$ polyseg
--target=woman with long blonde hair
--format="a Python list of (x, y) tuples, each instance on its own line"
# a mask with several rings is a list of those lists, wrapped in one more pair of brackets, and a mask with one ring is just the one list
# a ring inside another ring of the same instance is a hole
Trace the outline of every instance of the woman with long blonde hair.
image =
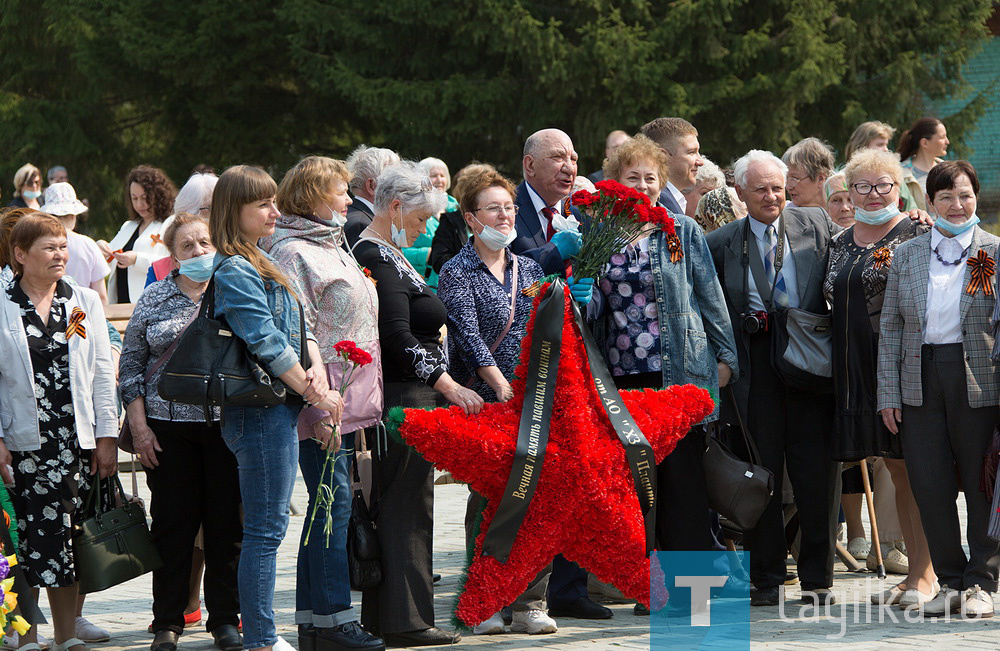
[[(290, 651), (291, 646), (276, 635), (272, 605), (275, 583), (277, 550), (288, 528), (288, 507), (295, 479), (298, 456), (297, 422), (303, 402), (329, 412), (334, 425), (339, 424), (344, 403), (338, 391), (330, 390), (317, 344), (307, 332), (300, 332), (299, 306), (288, 281), (271, 258), (256, 246), (259, 239), (273, 234), (279, 214), (275, 204), (276, 184), (261, 168), (241, 165), (226, 169), (216, 185), (210, 217), (210, 236), (217, 251), (213, 279), (216, 316), (224, 317), (233, 333), (245, 341), (249, 352), (272, 374), (280, 379), (302, 399), (271, 407), (224, 407), (222, 437), (237, 459), (245, 518), (243, 544), (238, 579), (246, 649), (270, 651), (271, 647)], [(317, 435), (324, 449), (332, 442), (333, 430)], [(302, 344), (308, 352), (306, 366), (299, 363)]]

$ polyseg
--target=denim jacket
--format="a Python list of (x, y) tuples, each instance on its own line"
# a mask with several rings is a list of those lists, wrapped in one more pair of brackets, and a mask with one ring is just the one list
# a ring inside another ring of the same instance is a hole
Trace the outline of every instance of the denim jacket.
[[(684, 256), (678, 263), (671, 262), (664, 232), (658, 231), (650, 235), (649, 250), (659, 325), (662, 380), (663, 386), (693, 384), (710, 392), (715, 403), (715, 409), (703, 422), (718, 420), (719, 395), (717, 362), (723, 362), (731, 368), (733, 380), (739, 376), (735, 342), (728, 312), (716, 271), (703, 231), (694, 220), (684, 215), (671, 212)], [(611, 311), (604, 308), (597, 331), (606, 332), (605, 322)]]
[(214, 263), (215, 315), (224, 317), (236, 336), (240, 337), (246, 344), (249, 351), (276, 377), (288, 371), (299, 361), (301, 346), (300, 321), (296, 300), (283, 286), (272, 281), (264, 281), (255, 268), (242, 256), (226, 256), (217, 252)]

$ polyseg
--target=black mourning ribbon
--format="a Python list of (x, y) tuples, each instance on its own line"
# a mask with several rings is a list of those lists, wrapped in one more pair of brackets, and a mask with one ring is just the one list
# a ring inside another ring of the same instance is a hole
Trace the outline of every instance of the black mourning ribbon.
[[(482, 553), (506, 564), (515, 538), (535, 492), (543, 463), (549, 435), (551, 414), (555, 393), (564, 320), (564, 280), (557, 279), (552, 282), (537, 309), (528, 366), (526, 385), (514, 459), (504, 494), (484, 539)], [(598, 347), (575, 302), (571, 301), (575, 318), (583, 339), (593, 379), (603, 407), (623, 446), (633, 478), (636, 493), (643, 516), (647, 556), (652, 550), (655, 524), (656, 464), (651, 446), (633, 420), (618, 391)]]

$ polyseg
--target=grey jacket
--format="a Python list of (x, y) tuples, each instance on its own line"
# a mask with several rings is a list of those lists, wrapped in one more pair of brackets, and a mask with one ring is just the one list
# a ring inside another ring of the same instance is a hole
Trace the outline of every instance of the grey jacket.
[[(728, 400), (723, 400), (723, 421), (735, 422), (735, 414), (731, 410), (738, 407), (746, 423), (751, 371), (748, 347), (739, 316), (749, 311), (749, 296), (746, 280), (749, 269), (743, 265), (742, 247), (745, 230), (750, 228), (745, 218), (729, 223), (707, 235), (707, 240), (718, 274), (727, 305), (737, 347), (740, 373), (733, 386), (737, 405), (730, 405)], [(829, 247), (832, 237), (842, 229), (831, 222), (824, 210), (817, 208), (787, 207), (782, 214), (785, 224), (785, 229), (794, 261), (800, 309), (819, 314), (829, 312), (823, 292), (823, 281), (826, 273)], [(753, 233), (747, 233), (753, 247)]]
[[(901, 408), (903, 404), (920, 407), (923, 403), (921, 367), (921, 356), (926, 316), (931, 249), (930, 244), (931, 232), (904, 243), (897, 248), (889, 273), (882, 310), (878, 364), (878, 409)], [(971, 268), (966, 264), (959, 308), (961, 317), (969, 405), (974, 408), (997, 405), (1000, 386), (997, 363), (991, 358), (994, 345), (994, 313), (997, 295), (997, 279), (995, 273), (989, 281), (993, 291), (991, 296), (980, 290), (971, 296), (966, 290), (969, 284)], [(976, 226), (967, 259), (972, 259), (982, 250), (995, 261), (1000, 239)]]

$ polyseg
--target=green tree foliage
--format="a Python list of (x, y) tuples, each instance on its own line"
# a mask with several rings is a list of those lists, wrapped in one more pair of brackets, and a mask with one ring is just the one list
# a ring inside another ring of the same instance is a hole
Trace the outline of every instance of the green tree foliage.
[[(605, 133), (616, 127), (632, 131), (660, 114), (684, 116), (699, 128), (704, 152), (723, 163), (755, 146), (778, 152), (805, 135), (821, 136), (840, 150), (856, 123), (875, 118), (903, 127), (924, 112), (924, 101), (968, 92), (959, 70), (984, 40), (992, 0), (672, 0), (602, 0), (441, 2), (437, 0), (217, 0), (207, 3), (157, 0), (0, 0), (0, 179), (9, 179), (21, 163), (66, 164), (81, 192), (95, 200), (94, 227), (105, 235), (123, 218), (121, 176), (140, 161), (160, 166), (181, 184), (195, 163), (258, 162), (277, 175), (304, 153), (343, 155), (360, 141), (391, 146), (410, 158), (436, 154), (456, 167), (472, 159), (492, 161), (517, 177), (523, 138), (538, 128), (557, 125), (572, 134), (587, 170), (597, 167)], [(959, 115), (945, 116), (953, 140), (974, 123), (985, 107), (978, 97)]]

